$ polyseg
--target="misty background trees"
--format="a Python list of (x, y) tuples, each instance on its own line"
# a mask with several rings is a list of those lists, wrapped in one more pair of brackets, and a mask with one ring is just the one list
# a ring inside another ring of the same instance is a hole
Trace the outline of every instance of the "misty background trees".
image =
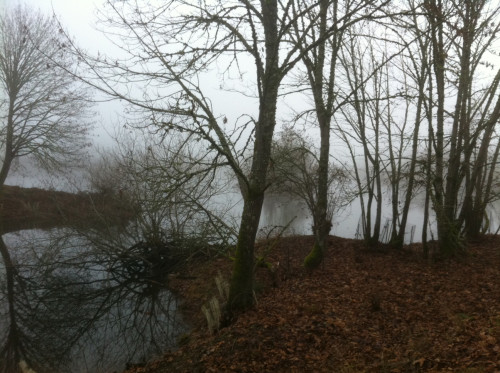
[(0, 148), (2, 161), (0, 171), (0, 186), (4, 184), (13, 163), (17, 158), (29, 156), (39, 167), (54, 171), (66, 167), (82, 165), (81, 159), (88, 144), (87, 135), (92, 127), (89, 116), (90, 98), (88, 88), (83, 85), (71, 74), (77, 62), (68, 50), (68, 44), (56, 19), (20, 5), (5, 12), (0, 19), (0, 72), (1, 90), (0, 103), (1, 113)]
[[(75, 79), (108, 97), (127, 104), (123, 122), (128, 129), (145, 131), (157, 146), (145, 147), (133, 157), (121, 157), (129, 163), (118, 172), (130, 194), (137, 193), (139, 184), (148, 180), (150, 189), (140, 200), (145, 212), (160, 206), (169, 214), (177, 210), (171, 199), (190, 200), (204, 216), (235, 240), (234, 265), (227, 310), (247, 309), (253, 302), (254, 243), (257, 235), (265, 193), (281, 191), (305, 197), (313, 219), (314, 247), (305, 262), (308, 268), (318, 267), (325, 253), (325, 241), (340, 203), (331, 199), (338, 184), (356, 196), (361, 210), (360, 225), (364, 242), (372, 248), (382, 242), (383, 206), (390, 204), (390, 244), (401, 249), (408, 231), (408, 217), (416, 204), (423, 206), (422, 239), (425, 248), (428, 240), (437, 240), (439, 255), (452, 256), (465, 251), (467, 240), (478, 236), (486, 227), (488, 205), (497, 198), (498, 122), (500, 115), (498, 38), (500, 6), (494, 1), (403, 0), (399, 1), (232, 1), (169, 1), (159, 4), (139, 1), (125, 2), (108, 1), (99, 11), (102, 30), (120, 51), (115, 54), (87, 52), (59, 29), (46, 40), (58, 53), (44, 52), (44, 67), (53, 66), (71, 81)], [(214, 200), (201, 195), (181, 193), (195, 179), (202, 191), (228, 173), (243, 202), (237, 233), (208, 207)], [(284, 144), (274, 135), (286, 125), (305, 127), (318, 147), (299, 140), (288, 158), (272, 152)], [(41, 108), (50, 108), (53, 100), (68, 114), (84, 106), (82, 101), (71, 101), (73, 106), (65, 107), (70, 95), (65, 91), (39, 96), (36, 89), (28, 98), (45, 98)], [(4, 119), (6, 161), (16, 146), (8, 133), (15, 134), (14, 113)], [(236, 115), (229, 109), (244, 100)], [(175, 157), (161, 155), (175, 148)], [(20, 47), (26, 31), (19, 30)], [(27, 128), (43, 129), (43, 122)], [(153, 213), (148, 227), (157, 224)], [(289, 177), (281, 186), (279, 178)], [(24, 124), (39, 123), (29, 119)]]

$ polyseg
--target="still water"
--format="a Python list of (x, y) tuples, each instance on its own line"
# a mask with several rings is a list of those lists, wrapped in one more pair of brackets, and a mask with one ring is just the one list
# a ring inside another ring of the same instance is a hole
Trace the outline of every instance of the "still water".
[[(267, 195), (264, 203), (260, 227), (260, 235), (265, 237), (270, 231), (277, 232), (286, 227), (285, 235), (312, 235), (312, 218), (304, 202), (291, 199), (285, 196), (275, 195)], [(362, 238), (362, 230), (360, 222), (361, 214), (360, 199), (356, 198), (351, 203), (337, 211), (333, 216), (332, 223), (331, 235), (347, 238)], [(405, 233), (405, 244), (422, 241), (422, 224), (424, 217), (424, 195), (417, 195), (411, 205)], [(487, 233), (498, 233), (500, 228), (500, 201), (495, 201), (488, 206), (487, 213), (489, 224), (486, 230)], [(392, 209), (389, 198), (386, 198), (382, 206), (382, 218), (381, 239), (384, 243), (390, 236), (392, 217)], [(435, 215), (431, 210), (427, 232), (428, 239), (437, 238)]]
[[(290, 235), (296, 234), (303, 235), (312, 235), (312, 218), (304, 202), (290, 199), (284, 196), (270, 195), (266, 196), (261, 223), (261, 230), (263, 234), (268, 231), (274, 226), (286, 227), (285, 234)], [(359, 199), (355, 199), (352, 203), (339, 210), (333, 215), (332, 224), (331, 235), (347, 238), (362, 238), (360, 219), (361, 215), (361, 211)], [(405, 236), (405, 243), (416, 242), (421, 241), (422, 223), (424, 214), (423, 209), (419, 203), (415, 202), (408, 220), (407, 230)], [(391, 209), (388, 201), (382, 208), (382, 236), (390, 237)]]
[[(133, 246), (127, 237), (115, 232), (98, 232), (79, 232), (68, 229), (53, 229), (48, 231), (40, 230), (21, 231), (3, 235), (0, 244), (3, 260), (0, 270), (0, 372), (15, 372), (18, 360), (22, 360), (37, 373), (50, 372), (120, 372), (130, 363), (139, 363), (158, 355), (175, 346), (177, 336), (187, 330), (176, 310), (176, 300), (168, 290), (166, 278), (160, 275), (161, 255), (157, 257), (140, 245)], [(156, 266), (150, 265), (154, 258)]]

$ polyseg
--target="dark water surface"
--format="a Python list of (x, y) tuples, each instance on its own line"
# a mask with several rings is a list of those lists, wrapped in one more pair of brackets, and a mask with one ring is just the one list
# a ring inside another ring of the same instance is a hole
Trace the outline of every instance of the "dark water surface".
[(166, 254), (160, 247), (152, 247), (133, 240), (134, 233), (108, 230), (82, 232), (65, 228), (46, 230), (26, 230), (4, 234), (0, 241), (1, 260), (0, 265), (0, 372), (11, 373), (16, 372), (21, 361), (38, 373), (51, 372), (120, 372), (130, 363), (141, 363), (175, 346), (177, 336), (187, 330), (176, 311), (176, 300), (168, 290), (167, 281), (170, 263)]

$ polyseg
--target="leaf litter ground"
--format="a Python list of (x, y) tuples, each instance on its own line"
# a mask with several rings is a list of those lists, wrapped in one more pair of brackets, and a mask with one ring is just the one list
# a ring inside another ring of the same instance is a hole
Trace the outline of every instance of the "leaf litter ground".
[[(182, 313), (193, 323), (193, 333), (180, 339), (181, 347), (142, 367), (131, 368), (130, 372), (418, 372), (500, 372), (500, 238), (491, 236), (469, 245), (468, 255), (460, 260), (432, 262), (422, 260), (420, 245), (415, 244), (399, 252), (384, 247), (377, 250), (366, 250), (361, 241), (330, 237), (328, 255), (320, 269), (307, 274), (301, 263), (314, 242), (311, 236), (282, 238), (265, 258), (271, 268), (258, 268), (256, 279), (256, 307), (239, 316), (232, 325), (212, 335), (207, 330), (200, 309), (202, 304), (217, 292), (214, 279), (219, 271), (228, 279), (230, 272), (230, 260), (221, 258), (207, 262), (191, 263), (184, 272), (172, 278), (171, 286), (183, 299)], [(257, 246), (257, 252), (266, 252), (271, 243), (263, 241)]]

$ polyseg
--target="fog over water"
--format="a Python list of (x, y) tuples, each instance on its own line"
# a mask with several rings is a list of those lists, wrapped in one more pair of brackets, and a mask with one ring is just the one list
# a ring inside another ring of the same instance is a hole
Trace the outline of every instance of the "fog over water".
[[(121, 53), (120, 48), (110, 42), (98, 29), (106, 26), (98, 22), (98, 11), (103, 9), (104, 0), (69, 2), (65, 0), (4, 0), (3, 5), (8, 7), (24, 3), (48, 14), (55, 13), (78, 45), (92, 53), (99, 51), (112, 56)], [(242, 79), (222, 80), (222, 75), (216, 72), (210, 76), (203, 76), (202, 82), (212, 100), (216, 113), (225, 115), (230, 123), (236, 120), (240, 115), (254, 112), (251, 106), (255, 100), (240, 94), (236, 96), (234, 90), (251, 91), (251, 87), (246, 87)], [(267, 195), (261, 219), (262, 234), (276, 226), (288, 226), (288, 234), (311, 234), (312, 221), (308, 210), (302, 203), (281, 196), (277, 197)], [(82, 173), (77, 170), (69, 177), (55, 177), (43, 173), (35, 166), (31, 165), (17, 171), (9, 176), (6, 184), (34, 187), (51, 188), (69, 191), (76, 191), (88, 188)], [(96, 129), (90, 140), (101, 147), (113, 146), (111, 135), (114, 127), (124, 121), (124, 106), (116, 100), (98, 103), (95, 108), (97, 114), (95, 120)], [(331, 234), (343, 237), (353, 238), (359, 235), (359, 220), (361, 214), (359, 200), (355, 200), (333, 217)], [(421, 240), (421, 223), (423, 219), (422, 198), (417, 198), (413, 203), (407, 229), (406, 242)], [(278, 116), (280, 124), (290, 118), (291, 114), (302, 108), (309, 107), (308, 97), (302, 95), (298, 96), (288, 96), (280, 101)], [(339, 144), (339, 140), (332, 136), (332, 153), (338, 158), (347, 157), (345, 145)], [(233, 210), (236, 220), (241, 210), (241, 197), (228, 192), (229, 196), (236, 206)], [(382, 219), (382, 227), (387, 223), (391, 215), (389, 200), (383, 206)], [(498, 207), (491, 206), (492, 229), (498, 225)], [(312, 126), (306, 130), (314, 139), (318, 130)], [(412, 236), (411, 230), (414, 225), (415, 229)], [(90, 152), (95, 155), (95, 147)], [(106, 97), (96, 97), (102, 100)]]
[[(285, 235), (312, 235), (312, 218), (306, 205), (301, 201), (295, 200), (287, 196), (267, 193), (264, 203), (261, 218), (259, 236), (264, 237), (272, 231), (276, 234), (286, 227)], [(33, 165), (28, 165), (13, 172), (7, 179), (7, 185), (17, 185), (25, 187), (34, 187), (75, 192), (88, 189), (91, 185), (86, 178), (85, 170), (75, 170), (67, 176), (55, 176), (39, 170)], [(356, 198), (347, 206), (339, 210), (333, 217), (331, 235), (347, 238), (362, 238), (359, 223), (361, 215), (360, 201)], [(424, 197), (421, 193), (415, 197), (411, 206), (404, 243), (421, 242), (423, 215)], [(243, 204), (241, 195), (231, 190), (224, 195), (215, 198), (225, 205), (233, 205), (229, 218), (238, 223)], [(489, 206), (488, 212), (490, 223), (489, 232), (494, 234), (500, 225), (500, 200)], [(390, 223), (392, 215), (390, 199), (385, 196), (386, 200), (382, 210), (382, 227)], [(436, 236), (436, 230), (429, 228), (428, 233), (429, 240)], [(432, 210), (430, 222), (434, 228), (435, 222)]]

